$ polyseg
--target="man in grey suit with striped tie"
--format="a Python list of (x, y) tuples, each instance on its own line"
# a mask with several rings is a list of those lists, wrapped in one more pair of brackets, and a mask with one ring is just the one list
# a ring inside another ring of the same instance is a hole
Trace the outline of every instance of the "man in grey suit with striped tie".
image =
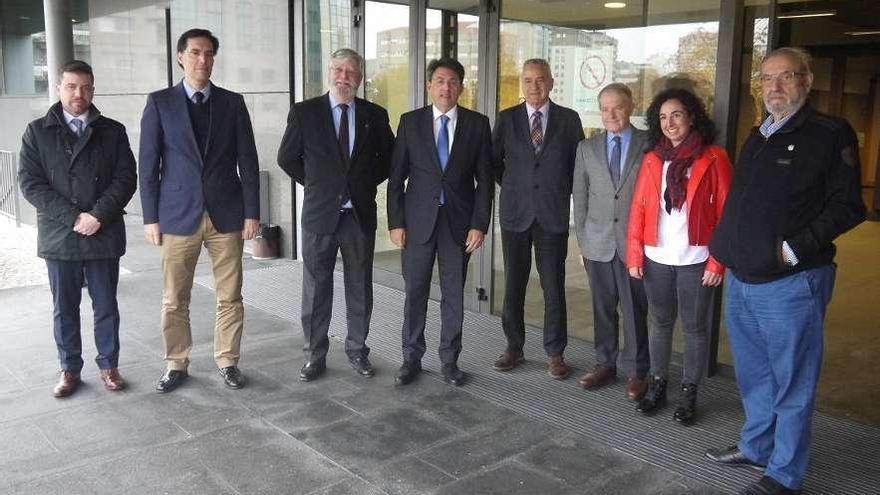
[(600, 91), (598, 100), (605, 131), (581, 142), (578, 147), (573, 182), (573, 195), (576, 232), (592, 295), (596, 357), (596, 367), (579, 379), (580, 385), (587, 389), (595, 389), (610, 383), (616, 378), (619, 349), (619, 324), (617, 308), (620, 303), (624, 329), (624, 347), (621, 364), (627, 374), (626, 395), (630, 400), (638, 400), (646, 389), (644, 378), (650, 368), (646, 320), (647, 302), (642, 282), (628, 276), (624, 261), (630, 204), (647, 137), (645, 132), (634, 128), (629, 121), (634, 107), (630, 89), (622, 83), (611, 83)]

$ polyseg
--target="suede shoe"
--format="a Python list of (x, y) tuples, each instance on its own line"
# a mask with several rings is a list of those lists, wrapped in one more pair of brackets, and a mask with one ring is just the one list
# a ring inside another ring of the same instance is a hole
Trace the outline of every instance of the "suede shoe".
[(800, 495), (802, 490), (791, 489), (784, 486), (771, 477), (763, 476), (759, 481), (747, 487), (743, 490), (739, 492), (739, 495)]
[(358, 375), (369, 378), (374, 376), (374, 370), (371, 363), (366, 356), (359, 356), (354, 358), (349, 358), (349, 363), (352, 368), (356, 371)]
[(513, 369), (524, 362), (524, 357), (522, 352), (515, 352), (507, 350), (503, 352), (495, 362), (493, 368), (497, 371), (505, 372)]
[(62, 370), (59, 375), (59, 380), (53, 389), (53, 396), (57, 398), (63, 398), (72, 395), (77, 389), (81, 382), (80, 373), (67, 370)]
[(184, 382), (188, 375), (187, 370), (173, 370), (169, 369), (163, 375), (157, 383), (156, 390), (161, 393), (171, 392)]
[(448, 384), (455, 386), (460, 386), (464, 384), (466, 380), (466, 374), (459, 369), (456, 363), (448, 363), (443, 365), (441, 370), (444, 381)]
[(615, 380), (616, 374), (616, 370), (610, 367), (601, 365), (596, 365), (593, 370), (583, 375), (578, 381), (579, 385), (585, 389), (591, 390), (599, 388), (608, 384)]
[(647, 389), (647, 382), (645, 379), (635, 376), (627, 377), (625, 389), (627, 399), (633, 401), (638, 401), (643, 397)]
[(124, 389), (125, 385), (124, 381), (119, 373), (117, 368), (112, 368), (108, 369), (101, 369), (99, 372), (99, 376), (106, 390), (111, 391), (119, 391)]
[(225, 385), (231, 389), (240, 389), (244, 387), (244, 378), (236, 366), (229, 366), (218, 369), (219, 374), (223, 377)]
[(395, 385), (402, 386), (409, 384), (416, 378), (421, 371), (421, 364), (418, 362), (409, 362), (405, 361), (398, 370), (395, 376)]
[(715, 462), (734, 467), (748, 467), (754, 469), (761, 470), (765, 469), (765, 466), (751, 460), (742, 453), (738, 446), (735, 445), (724, 448), (709, 449), (705, 453), (705, 457)]
[(309, 361), (304, 364), (299, 373), (299, 380), (303, 382), (311, 381), (321, 376), (326, 370), (326, 363), (324, 359), (316, 361)]
[(566, 378), (571, 373), (571, 368), (565, 363), (562, 354), (559, 355), (549, 356), (548, 367), (548, 373), (553, 379), (562, 380)]

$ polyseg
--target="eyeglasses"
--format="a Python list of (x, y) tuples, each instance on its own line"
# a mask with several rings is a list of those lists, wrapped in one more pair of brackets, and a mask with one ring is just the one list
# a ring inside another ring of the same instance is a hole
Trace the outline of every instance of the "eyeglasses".
[(805, 72), (785, 71), (774, 75), (770, 74), (760, 74), (757, 79), (763, 84), (770, 84), (778, 80), (780, 82), (784, 84), (790, 83), (795, 80), (796, 77), (805, 75)]

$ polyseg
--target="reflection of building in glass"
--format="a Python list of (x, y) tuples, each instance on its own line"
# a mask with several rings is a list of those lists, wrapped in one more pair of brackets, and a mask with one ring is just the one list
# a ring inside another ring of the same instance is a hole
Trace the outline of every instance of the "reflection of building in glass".
[(551, 96), (557, 103), (577, 110), (585, 127), (593, 127), (598, 125), (597, 96), (602, 87), (615, 80), (615, 63), (618, 53), (617, 40), (604, 33), (562, 28), (553, 28), (551, 32), (550, 45), (550, 61), (554, 76), (554, 88)]
[(351, 8), (350, 3), (342, 0), (321, 0), (317, 2), (305, 2), (305, 8), (306, 52), (316, 59), (308, 59), (305, 64), (305, 95), (318, 95), (324, 91), (326, 69), (329, 65), (329, 55), (336, 49), (351, 46), (350, 39)]

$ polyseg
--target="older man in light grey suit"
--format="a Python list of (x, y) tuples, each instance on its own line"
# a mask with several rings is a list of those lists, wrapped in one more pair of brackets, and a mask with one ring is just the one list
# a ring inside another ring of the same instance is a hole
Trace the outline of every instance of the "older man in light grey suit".
[(626, 235), (631, 200), (647, 137), (645, 132), (634, 128), (629, 121), (634, 107), (631, 92), (623, 83), (612, 83), (601, 90), (598, 99), (605, 132), (580, 142), (577, 152), (573, 184), (574, 215), (577, 237), (592, 293), (596, 367), (579, 379), (580, 385), (587, 389), (597, 389), (616, 379), (619, 348), (619, 322), (617, 308), (620, 303), (624, 329), (624, 349), (622, 353), (622, 368), (627, 373), (626, 394), (630, 400), (638, 400), (645, 392), (645, 376), (650, 368), (646, 319), (647, 302), (642, 282), (628, 276), (624, 260), (626, 249)]

